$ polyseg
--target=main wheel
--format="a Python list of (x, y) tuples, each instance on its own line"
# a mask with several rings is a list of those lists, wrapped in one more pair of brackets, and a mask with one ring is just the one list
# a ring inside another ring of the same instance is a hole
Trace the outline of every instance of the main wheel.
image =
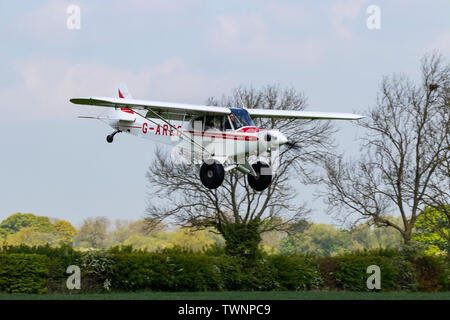
[(204, 162), (200, 169), (200, 178), (203, 185), (209, 189), (215, 189), (219, 187), (223, 182), (225, 173), (223, 165), (217, 162), (214, 162), (210, 164)]
[(256, 162), (258, 163), (251, 164), (256, 174), (256, 176), (254, 176), (250, 174), (248, 174), (248, 182), (251, 187), (255, 190), (258, 191), (262, 191), (266, 189), (270, 184), (272, 180), (272, 174), (271, 169), (269, 165), (260, 161)]

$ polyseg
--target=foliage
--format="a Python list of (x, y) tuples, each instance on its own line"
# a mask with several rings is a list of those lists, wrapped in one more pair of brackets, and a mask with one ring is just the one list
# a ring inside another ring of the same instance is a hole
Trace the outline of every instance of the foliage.
[(31, 254), (17, 253), (3, 254), (0, 254), (0, 292), (15, 293), (43, 293), (47, 292), (46, 283), (49, 272), (48, 267), (49, 259), (46, 255)]
[(10, 216), (4, 220), (0, 224), (0, 233), (5, 237), (9, 235), (17, 232), (21, 229), (25, 227), (32, 227), (37, 231), (42, 232), (49, 233), (54, 231), (54, 228), (50, 221), (49, 217), (37, 216), (30, 213), (25, 214), (17, 213)]
[(449, 232), (450, 228), (450, 222), (447, 215), (443, 212), (428, 206), (418, 218), (414, 226), (415, 228), (412, 238), (413, 240), (429, 245), (425, 253), (432, 254), (437, 254), (442, 253), (449, 249), (450, 236)]
[(184, 247), (197, 252), (201, 251), (205, 248), (215, 244), (218, 240), (213, 237), (211, 232), (207, 230), (198, 230), (187, 228), (179, 228), (171, 233), (169, 240), (171, 245), (180, 247)]
[(128, 252), (122, 253), (115, 250), (111, 257), (114, 262), (114, 266), (111, 272), (111, 283), (113, 288), (133, 291), (145, 289), (168, 291), (195, 291), (218, 290), (222, 289), (223, 285), (218, 268), (214, 263), (216, 258), (202, 254), (187, 251), (180, 248), (176, 248), (150, 254), (145, 252)]
[(52, 246), (48, 244), (41, 246), (27, 246), (22, 244), (18, 246), (6, 245), (0, 248), (0, 254), (17, 254), (40, 255), (48, 257), (50, 261), (48, 265), (49, 272), (47, 282), (47, 287), (49, 292), (61, 292), (66, 291), (66, 286), (65, 282), (68, 276), (66, 272), (67, 267), (71, 265), (80, 265), (81, 261), (81, 253), (69, 245), (62, 245), (58, 247)]
[(73, 239), (77, 232), (77, 231), (73, 225), (69, 222), (64, 220), (57, 220), (53, 225), (59, 238), (57, 242), (63, 244), (68, 245), (73, 243)]
[(71, 244), (76, 233), (76, 230), (69, 221), (61, 220), (57, 220), (56, 222), (52, 223), (48, 217), (39, 216), (29, 213), (26, 214), (16, 213), (3, 220), (0, 224), (0, 235), (9, 245), (17, 245), (24, 244), (30, 246), (36, 246), (48, 244), (56, 245), (67, 244)]
[(259, 230), (261, 222), (257, 219), (256, 219), (246, 224), (238, 223), (230, 223), (222, 226), (222, 234), (225, 240), (225, 250), (227, 254), (231, 255), (240, 256), (252, 259), (257, 257), (262, 253), (259, 249), (259, 245), (261, 241), (261, 235)]
[(20, 230), (14, 233), (7, 236), (6, 242), (12, 245), (18, 245), (22, 244), (31, 246), (36, 245), (44, 245), (48, 243), (52, 243), (55, 238), (53, 233), (42, 232), (37, 230), (35, 227), (22, 227)]
[(281, 240), (280, 245), (280, 253), (288, 254), (297, 253), (304, 253), (314, 254), (320, 256), (336, 255), (351, 251), (387, 247), (394, 248), (399, 246), (401, 242), (401, 237), (399, 233), (392, 229), (388, 228), (374, 228), (365, 223), (354, 226), (351, 230), (347, 230), (339, 229), (333, 225), (309, 223), (308, 226), (299, 232), (290, 235)]
[[(366, 281), (368, 277), (367, 270), (368, 266), (372, 265), (376, 265), (380, 267), (381, 273), (382, 289), (389, 291), (402, 289), (398, 280), (402, 278), (401, 273), (402, 272), (406, 271), (396, 267), (396, 260), (380, 256), (345, 256), (336, 258), (337, 262), (337, 269), (335, 275), (337, 287), (340, 289), (355, 291), (367, 291)], [(411, 288), (403, 288), (407, 290)]]
[(134, 249), (130, 246), (117, 246), (105, 251), (90, 251), (80, 252), (67, 245), (57, 248), (50, 246), (31, 247), (23, 246), (4, 246), (0, 252), (0, 290), (7, 292), (67, 292), (65, 285), (68, 276), (65, 272), (68, 265), (79, 265), (81, 270), (82, 292), (125, 291), (151, 290), (156, 291), (256, 291), (281, 290), (337, 290), (366, 291), (367, 267), (371, 265), (378, 265), (381, 270), (381, 291), (449, 291), (449, 267), (442, 256), (428, 256), (416, 248), (363, 250), (335, 256), (317, 257), (311, 255), (293, 254), (289, 255), (277, 254), (268, 255), (261, 253), (260, 257), (253, 259), (227, 255), (224, 248), (214, 246), (203, 252), (196, 252), (179, 247), (150, 252)]
[(105, 217), (95, 217), (93, 218), (89, 218), (85, 220), (80, 228), (79, 228), (76, 240), (77, 245), (87, 248), (106, 248), (108, 245), (108, 228), (111, 222)]
[(419, 284), (418, 290), (428, 292), (446, 291), (450, 290), (450, 269), (448, 264), (442, 257), (426, 255), (424, 255), (414, 260), (415, 269)]
[(313, 256), (296, 255), (273, 255), (269, 257), (269, 261), (277, 272), (277, 277), (279, 284), (279, 288), (282, 290), (307, 290), (320, 288), (323, 282), (323, 279), (320, 273), (319, 265)]
[(111, 259), (110, 255), (103, 251), (86, 251), (81, 254), (80, 264), (79, 266), (81, 270), (81, 285), (84, 291), (95, 291), (104, 290), (108, 291), (111, 287), (111, 283), (110, 274), (111, 276), (114, 261)]

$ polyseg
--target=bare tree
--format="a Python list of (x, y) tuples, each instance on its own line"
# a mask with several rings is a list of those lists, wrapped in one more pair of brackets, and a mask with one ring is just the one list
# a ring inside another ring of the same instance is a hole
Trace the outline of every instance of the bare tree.
[[(450, 261), (450, 231), (448, 228), (450, 225), (450, 92), (449, 79), (447, 79), (447, 84), (443, 87), (441, 99), (444, 107), (439, 110), (442, 123), (440, 127), (444, 129), (444, 146), (447, 146), (446, 151), (442, 153), (439, 166), (436, 173), (430, 180), (430, 186), (424, 196), (424, 199), (428, 206), (443, 214), (447, 221), (445, 224), (443, 220), (441, 224), (435, 224), (436, 217), (432, 210), (424, 210), (422, 213), (429, 226), (441, 237), (447, 240), (447, 256)], [(443, 228), (442, 223), (446, 225), (447, 229)]]
[[(274, 128), (282, 130), (291, 140), (290, 146), (281, 150), (279, 155), (280, 165), (269, 187), (261, 192), (254, 191), (249, 185), (246, 177), (236, 169), (228, 172), (221, 187), (213, 190), (205, 188), (200, 182), (198, 174), (199, 170), (198, 166), (173, 163), (167, 153), (159, 148), (156, 153), (156, 157), (148, 169), (149, 192), (147, 214), (148, 221), (152, 224), (166, 220), (177, 225), (198, 229), (210, 228), (225, 237), (227, 253), (254, 255), (261, 240), (261, 233), (273, 230), (286, 231), (290, 224), (304, 218), (308, 211), (304, 206), (294, 203), (297, 193), (292, 184), (314, 182), (315, 177), (311, 165), (320, 161), (331, 146), (330, 134), (334, 131), (329, 121), (283, 120), (261, 120), (257, 124), (263, 128)], [(267, 86), (259, 90), (241, 87), (237, 88), (230, 97), (222, 97), (220, 103), (214, 99), (209, 98), (209, 104), (233, 107), (302, 110), (307, 106), (305, 97), (293, 89), (282, 90), (279, 86)]]
[[(448, 170), (449, 144), (449, 106), (448, 101), (450, 67), (438, 53), (425, 56), (421, 61), (422, 83), (417, 85), (404, 75), (395, 75), (383, 79), (376, 104), (357, 125), (365, 129), (366, 135), (361, 142), (362, 157), (358, 160), (344, 162), (343, 157), (328, 159), (325, 163), (327, 174), (325, 181), (327, 188), (326, 198), (332, 212), (346, 220), (355, 213), (358, 217), (357, 221), (364, 218), (374, 225), (394, 228), (400, 232), (405, 243), (409, 242), (415, 221), (426, 205), (439, 206), (448, 200), (449, 182)], [(401, 216), (401, 223), (397, 223), (390, 216)]]

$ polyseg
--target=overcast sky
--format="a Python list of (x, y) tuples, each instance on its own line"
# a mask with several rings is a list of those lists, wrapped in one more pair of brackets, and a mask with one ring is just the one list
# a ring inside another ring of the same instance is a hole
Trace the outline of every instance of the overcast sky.
[[(77, 115), (99, 113), (98, 109), (73, 105), (68, 102), (70, 97), (91, 95), (112, 96), (120, 82), (125, 82), (134, 98), (203, 104), (208, 97), (228, 94), (239, 85), (259, 86), (278, 83), (282, 86), (292, 86), (305, 94), (309, 102), (308, 110), (338, 112), (362, 111), (373, 104), (382, 76), (396, 72), (405, 72), (417, 78), (420, 56), (437, 48), (448, 58), (450, 51), (450, 0), (418, 1), (394, 0), (384, 1), (219, 1), (205, 0), (57, 1), (14, 1), (0, 0), (0, 74), (0, 220), (15, 212), (30, 213), (69, 220), (77, 226), (86, 218), (92, 216), (106, 216), (112, 219), (137, 219), (143, 217), (146, 201), (146, 186), (145, 173), (153, 155), (153, 142), (122, 134), (117, 136), (114, 144), (107, 144), (104, 137), (113, 131), (101, 122), (77, 119)], [(299, 199), (307, 200), (313, 211), (311, 221), (329, 223), (333, 221), (326, 213), (326, 207), (320, 199), (314, 200), (310, 195), (314, 190), (309, 187), (300, 189)], [(342, 148), (358, 155), (354, 138), (358, 131), (348, 123), (339, 123), (340, 133), (336, 136)], [(381, 30), (369, 30), (365, 22), (369, 16), (366, 11), (370, 5), (377, 5), (381, 11)], [(77, 4), (81, 10), (81, 29), (67, 29), (67, 6)]]

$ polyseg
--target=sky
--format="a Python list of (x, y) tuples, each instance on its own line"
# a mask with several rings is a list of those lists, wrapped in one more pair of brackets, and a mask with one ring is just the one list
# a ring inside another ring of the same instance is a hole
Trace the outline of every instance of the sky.
[[(438, 49), (447, 59), (450, 53), (450, 0), (421, 1), (391, 0), (282, 1), (146, 0), (74, 1), (56, 0), (28, 2), (0, 0), (0, 153), (0, 221), (15, 212), (32, 213), (70, 221), (78, 227), (86, 217), (105, 216), (111, 219), (139, 219), (144, 216), (147, 194), (145, 174), (154, 154), (155, 147), (152, 142), (123, 134), (117, 136), (113, 144), (106, 143), (105, 136), (113, 131), (101, 122), (77, 119), (77, 115), (93, 115), (101, 112), (100, 108), (72, 105), (68, 99), (78, 96), (113, 96), (119, 83), (125, 82), (134, 98), (202, 104), (211, 96), (218, 97), (241, 85), (258, 87), (269, 84), (292, 87), (304, 93), (308, 99), (308, 111), (363, 112), (375, 102), (378, 87), (384, 75), (403, 72), (414, 78), (418, 78), (420, 58), (425, 54)], [(313, 197), (314, 187), (300, 186), (298, 200), (306, 201), (312, 212), (310, 219), (315, 222), (335, 223), (322, 199)], [(358, 149), (355, 138), (362, 133), (349, 122), (339, 122), (335, 138), (341, 149), (357, 156)], [(367, 8), (375, 4), (380, 11), (380, 29), (368, 29), (367, 22), (373, 13)], [(80, 29), (69, 28), (72, 14), (67, 8), (73, 5), (80, 9)]]

